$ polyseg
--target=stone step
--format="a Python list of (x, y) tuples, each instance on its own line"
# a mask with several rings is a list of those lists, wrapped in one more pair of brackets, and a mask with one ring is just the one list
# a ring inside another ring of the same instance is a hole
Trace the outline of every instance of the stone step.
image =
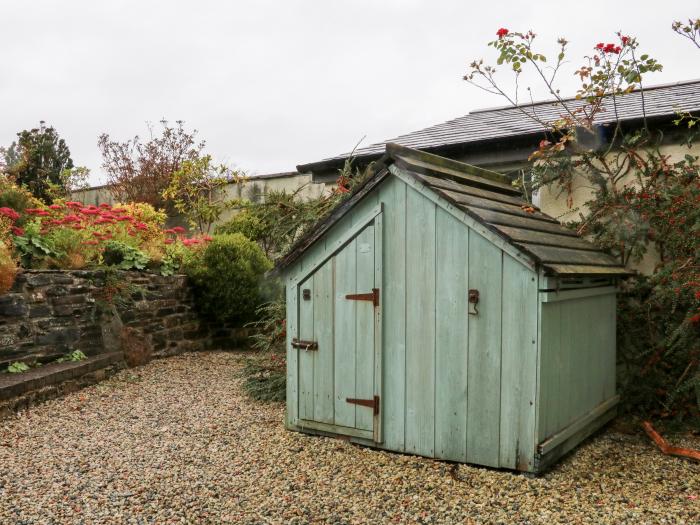
[(123, 352), (111, 352), (89, 357), (83, 361), (74, 362), (52, 363), (20, 373), (14, 374), (6, 373), (0, 374), (0, 400), (7, 400), (21, 395), (28, 392), (76, 378), (88, 373), (107, 367), (115, 363), (123, 361)]

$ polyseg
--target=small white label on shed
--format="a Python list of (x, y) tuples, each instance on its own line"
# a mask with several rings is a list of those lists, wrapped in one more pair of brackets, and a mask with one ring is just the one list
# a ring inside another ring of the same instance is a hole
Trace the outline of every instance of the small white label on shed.
[(370, 244), (368, 243), (360, 243), (359, 248), (360, 253), (368, 253), (370, 250)]

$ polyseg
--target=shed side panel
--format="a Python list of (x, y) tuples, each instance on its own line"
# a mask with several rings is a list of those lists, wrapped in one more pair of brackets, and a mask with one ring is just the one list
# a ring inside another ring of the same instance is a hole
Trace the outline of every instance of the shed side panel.
[(468, 262), (469, 230), (464, 224), (442, 209), (438, 208), (436, 220), (436, 320), (435, 443), (435, 455), (440, 458), (466, 462), (467, 431), (468, 325)]
[(407, 190), (406, 267), (406, 384), (405, 442), (406, 451), (432, 457), (434, 453), (435, 411), (435, 230), (436, 205), (411, 188)]
[(604, 402), (615, 396), (615, 326), (616, 304), (615, 292), (595, 296), (546, 302), (541, 302), (540, 308), (541, 340), (541, 361), (540, 404), (538, 431), (538, 443), (560, 431)]
[(501, 379), (501, 314), (502, 264), (503, 252), (477, 233), (470, 231), (468, 268), (469, 274), (469, 288), (479, 291), (478, 315), (468, 316), (468, 396), (467, 461), (493, 467), (499, 467), (499, 442)]
[(500, 434), (500, 467), (534, 470), (535, 438), (535, 415), (537, 364), (537, 275), (507, 255), (503, 255), (502, 342)]

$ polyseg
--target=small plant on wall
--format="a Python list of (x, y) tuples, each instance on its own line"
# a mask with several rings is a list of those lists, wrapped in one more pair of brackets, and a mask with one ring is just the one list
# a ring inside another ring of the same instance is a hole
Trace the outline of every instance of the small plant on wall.
[(13, 373), (13, 374), (25, 372), (29, 370), (30, 368), (26, 363), (20, 362), (15, 362), (8, 365), (7, 370), (8, 373)]

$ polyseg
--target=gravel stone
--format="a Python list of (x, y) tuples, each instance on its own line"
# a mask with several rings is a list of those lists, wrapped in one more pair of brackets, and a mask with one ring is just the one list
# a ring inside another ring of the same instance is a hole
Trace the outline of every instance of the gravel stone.
[[(435, 523), (696, 524), (700, 522), (700, 464), (660, 454), (644, 436), (622, 434), (610, 430), (587, 442), (541, 478), (531, 478), (524, 475), (368, 449), (342, 440), (310, 436), (283, 429), (284, 405), (256, 403), (245, 397), (240, 387), (241, 354), (214, 352), (183, 355), (153, 362), (144, 367), (123, 371), (106, 381), (46, 403), (0, 423), (0, 524), (53, 524), (310, 523), (350, 524), (369, 523)], [(699, 447), (700, 439), (688, 437), (680, 446)]]

